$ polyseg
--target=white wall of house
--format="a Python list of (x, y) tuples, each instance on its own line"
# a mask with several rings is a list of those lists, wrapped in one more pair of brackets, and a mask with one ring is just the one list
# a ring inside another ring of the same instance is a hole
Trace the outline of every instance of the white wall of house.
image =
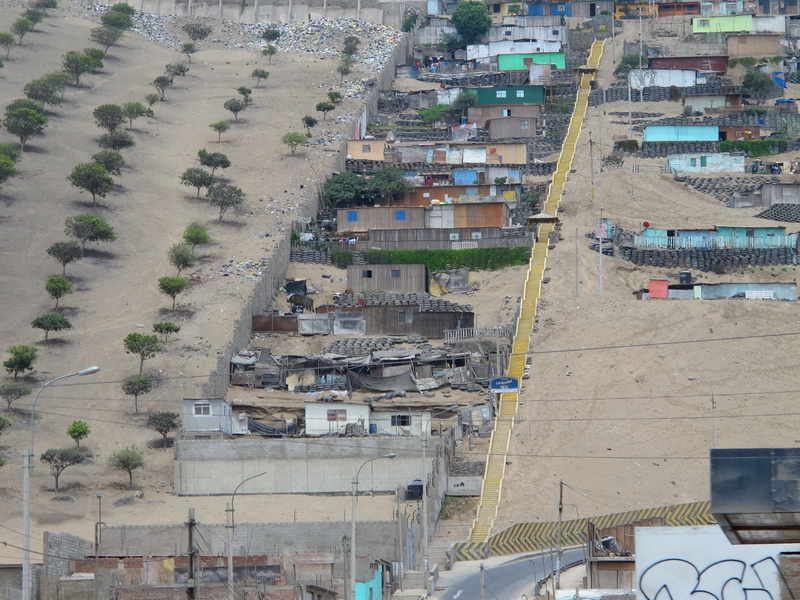
[(233, 413), (231, 406), (223, 399), (219, 398), (205, 399), (198, 399), (184, 398), (182, 405), (182, 427), (184, 432), (220, 432), (229, 434), (233, 433), (232, 421)]
[(786, 33), (786, 15), (758, 15), (753, 17), (753, 28), (755, 32), (765, 32)]
[(520, 54), (543, 53), (554, 53), (561, 52), (563, 47), (561, 41), (551, 41), (541, 40), (534, 42), (505, 40), (485, 44), (467, 45), (467, 60), (476, 60), (485, 59), (498, 56), (500, 54)]
[(425, 428), (430, 434), (430, 423), (431, 415), (430, 411), (408, 411), (404, 412), (388, 411), (374, 411), (371, 416), (371, 423), (377, 425), (378, 434), (383, 434), (403, 436), (422, 436)]
[(720, 153), (686, 153), (668, 155), (667, 160), (668, 172), (680, 174), (689, 173), (719, 173), (724, 172), (743, 173), (745, 169), (745, 158), (743, 153), (738, 154)]
[(696, 85), (697, 77), (697, 71), (693, 70), (647, 69), (630, 69), (629, 76), (631, 87), (635, 89), (640, 89), (653, 86), (664, 87), (669, 87), (673, 86), (682, 87), (690, 87)]
[(331, 433), (344, 433), (347, 423), (361, 423), (365, 431), (369, 431), (370, 417), (370, 406), (364, 403), (356, 404), (332, 402), (308, 402), (305, 406), (306, 435), (327, 435)]

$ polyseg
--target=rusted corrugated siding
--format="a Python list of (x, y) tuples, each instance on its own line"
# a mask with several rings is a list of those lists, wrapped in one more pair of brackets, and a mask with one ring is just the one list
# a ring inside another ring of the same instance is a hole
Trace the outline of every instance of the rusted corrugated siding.
[[(366, 265), (349, 265), (347, 269), (347, 287), (357, 292), (374, 292), (378, 291), (393, 292), (428, 292), (428, 274), (427, 267), (423, 264), (402, 264), (396, 265), (368, 264)], [(370, 277), (364, 276), (368, 271)]]
[(252, 331), (257, 332), (268, 332), (272, 331), (276, 332), (295, 333), (298, 331), (297, 324), (297, 318), (294, 314), (281, 316), (261, 315), (254, 315), (252, 318)]
[(649, 59), (649, 68), (654, 69), (694, 69), (699, 71), (724, 73), (727, 69), (728, 60), (728, 56), (697, 56), (695, 57), (654, 57)]
[[(363, 308), (363, 313), (366, 324), (366, 335), (418, 335), (436, 339), (444, 338), (444, 330), (474, 327), (474, 313), (470, 312), (461, 313), (439, 312), (419, 312), (416, 306), (368, 306)], [(413, 323), (399, 323), (399, 316), (400, 312), (413, 312)]]

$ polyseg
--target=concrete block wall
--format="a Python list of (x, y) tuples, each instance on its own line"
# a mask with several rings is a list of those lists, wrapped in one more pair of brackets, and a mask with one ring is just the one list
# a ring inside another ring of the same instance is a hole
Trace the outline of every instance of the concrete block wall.
[(22, 594), (21, 590), (16, 589), (8, 587), (0, 587), (0, 600), (22, 600)]
[[(0, 592), (5, 588), (9, 588), (13, 590), (22, 590), (22, 568), (20, 564), (9, 564), (7, 565), (0, 565)], [(0, 600), (4, 600), (2, 594), (0, 594)]]
[[(362, 468), (359, 479), (361, 490), (379, 492), (393, 492), (398, 486), (404, 489), (422, 474), (420, 438), (370, 437), (357, 437), (264, 439), (260, 438), (210, 441), (206, 440), (180, 440), (175, 444), (174, 483), (178, 495), (198, 495), (231, 494), (241, 481), (259, 473), (268, 473), (247, 483), (239, 493), (350, 493), (353, 475), (366, 460), (391, 453), (397, 454), (396, 459), (373, 461)], [(435, 458), (431, 456), (427, 460), (429, 470)]]
[(94, 542), (66, 533), (58, 533), (44, 532), (44, 558), (43, 575), (56, 577), (72, 573), (72, 560), (81, 559), (88, 555), (92, 555), (94, 551)]

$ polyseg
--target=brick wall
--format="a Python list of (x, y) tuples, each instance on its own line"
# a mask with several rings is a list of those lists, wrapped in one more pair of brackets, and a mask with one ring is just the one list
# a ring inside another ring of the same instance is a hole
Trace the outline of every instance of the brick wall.
[(800, 596), (800, 553), (781, 553), (778, 558), (778, 565), (782, 580), (780, 600), (794, 600)]

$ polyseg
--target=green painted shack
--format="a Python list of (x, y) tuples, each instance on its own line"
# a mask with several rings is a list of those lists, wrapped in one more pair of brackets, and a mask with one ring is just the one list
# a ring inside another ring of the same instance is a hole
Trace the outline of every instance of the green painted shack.
[(742, 14), (738, 15), (702, 16), (692, 18), (692, 27), (693, 33), (709, 33), (753, 31), (753, 15), (749, 14)]
[(499, 71), (524, 71), (529, 69), (530, 64), (554, 64), (557, 69), (566, 69), (565, 57), (565, 53), (561, 52), (543, 52), (541, 53), (517, 54), (499, 54), (497, 57)]
[(477, 106), (496, 105), (544, 104), (544, 86), (519, 85), (519, 86), (502, 86), (478, 88), (475, 91), (478, 97)]

